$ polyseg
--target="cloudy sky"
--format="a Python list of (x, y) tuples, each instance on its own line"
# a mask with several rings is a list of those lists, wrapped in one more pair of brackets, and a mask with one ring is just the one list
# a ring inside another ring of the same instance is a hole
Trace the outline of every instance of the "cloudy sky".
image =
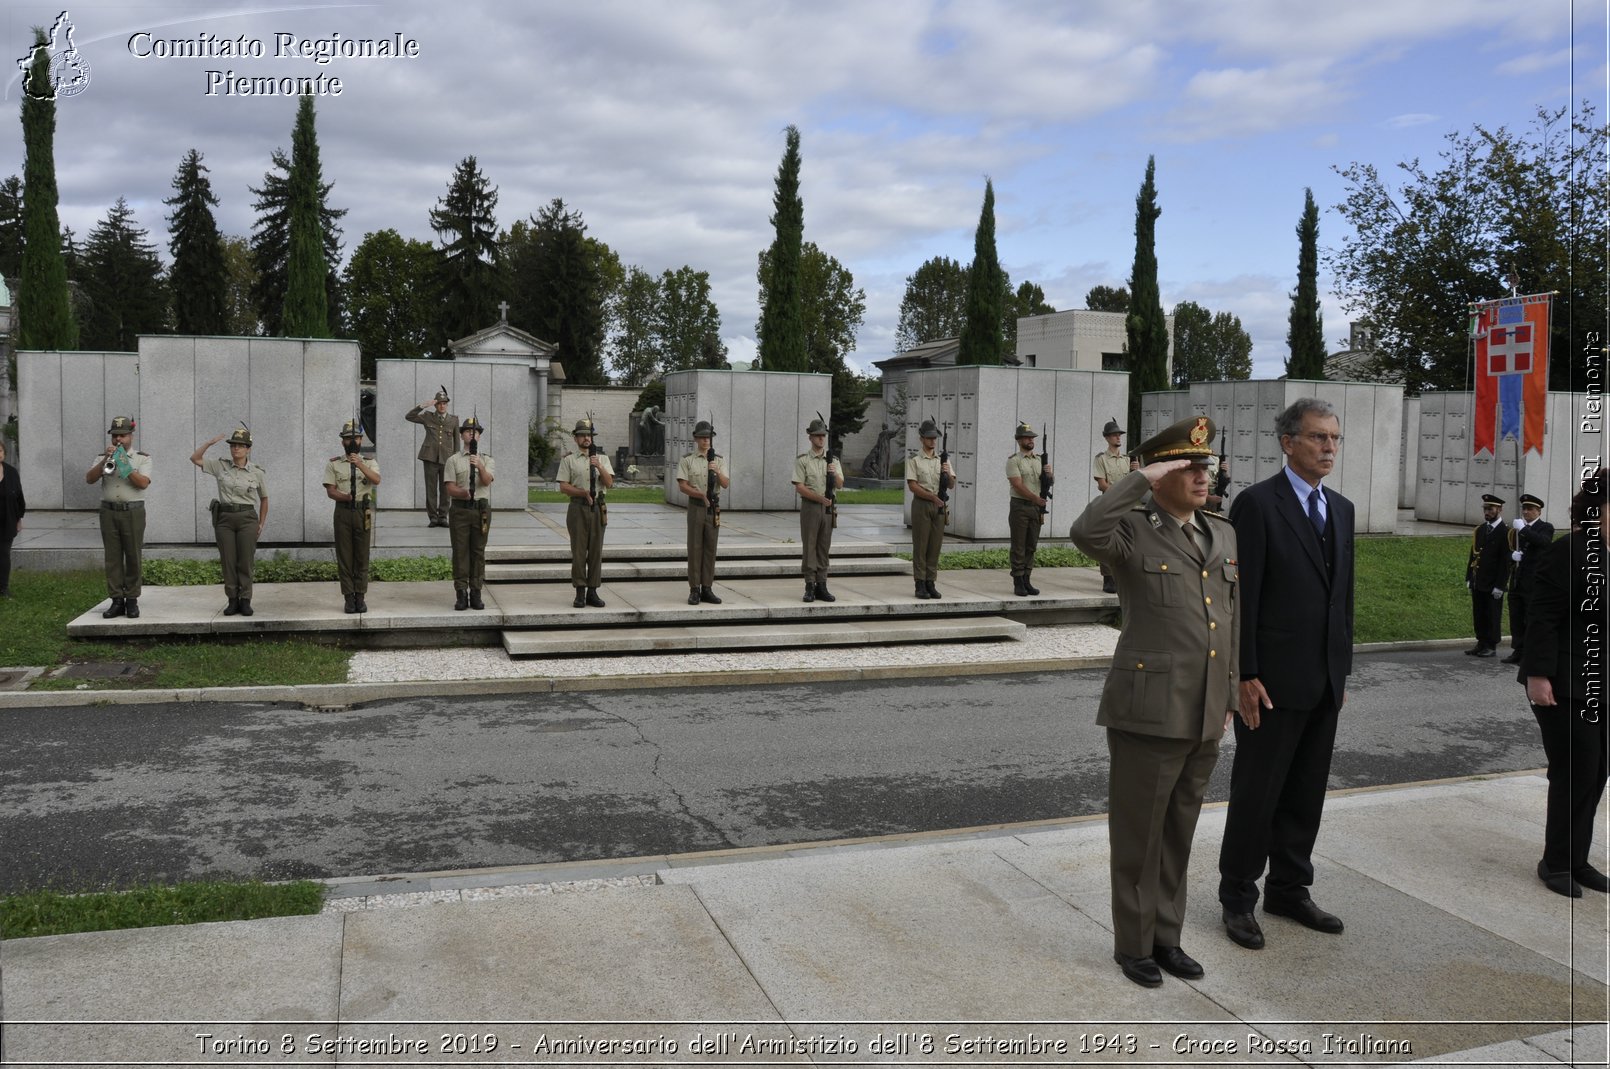
[[(1338, 165), (1434, 158), (1446, 133), (1476, 124), (1524, 126), (1540, 107), (1606, 99), (1606, 9), (1603, 0), (1354, 0), (1330, 5), (1287, 0), (811, 0), (599, 0), (521, 3), (400, 1), (377, 4), (96, 3), (68, 9), (88, 87), (59, 104), (56, 154), (63, 223), (84, 235), (121, 194), (167, 255), (163, 200), (182, 156), (194, 146), (206, 157), (225, 233), (250, 233), (250, 184), (260, 184), (274, 147), (289, 148), (294, 98), (227, 94), (228, 78), (338, 77), (342, 91), (317, 99), (323, 169), (345, 218), (346, 251), (375, 229), (431, 240), (427, 216), (459, 160), (473, 153), (500, 194), (500, 227), (562, 196), (625, 261), (655, 273), (686, 264), (709, 272), (733, 357), (753, 355), (756, 254), (771, 241), (770, 198), (786, 125), (801, 128), (806, 236), (848, 266), (868, 298), (855, 364), (889, 356), (906, 276), (933, 255), (969, 260), (986, 175), (996, 184), (999, 258), (1015, 282), (1036, 280), (1057, 308), (1080, 307), (1091, 285), (1125, 283), (1133, 254), (1133, 202), (1149, 155), (1155, 155), (1161, 208), (1157, 249), (1164, 308), (1186, 299), (1238, 315), (1253, 336), (1256, 376), (1281, 373), (1304, 186), (1320, 201), (1322, 246), (1340, 243)], [(314, 59), (294, 41), (399, 40), (418, 42), (415, 57)], [(8, 58), (25, 55), (32, 25), (50, 25), (62, 9), (9, 0), (0, 20)], [(1326, 336), (1339, 348), (1347, 318), (1324, 276)], [(0, 175), (22, 172), (20, 126), (0, 143)], [(3, 106), (16, 108), (21, 85), (11, 72)], [(225, 40), (263, 55), (219, 55)]]

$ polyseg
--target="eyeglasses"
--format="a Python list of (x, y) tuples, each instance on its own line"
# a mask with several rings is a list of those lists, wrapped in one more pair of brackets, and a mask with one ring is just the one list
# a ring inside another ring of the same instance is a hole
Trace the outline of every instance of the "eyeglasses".
[(1343, 436), (1339, 434), (1328, 434), (1320, 432), (1306, 432), (1296, 436), (1308, 440), (1317, 445), (1323, 446), (1327, 443), (1338, 447), (1343, 441)]

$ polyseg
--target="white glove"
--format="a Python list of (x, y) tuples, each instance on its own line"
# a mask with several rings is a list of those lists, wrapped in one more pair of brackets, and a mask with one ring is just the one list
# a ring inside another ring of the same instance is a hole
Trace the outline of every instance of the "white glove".
[(1504, 596), (1504, 592), (1503, 588), (1494, 587), (1491, 592), (1492, 597), (1496, 600), (1501, 600)]
[(1521, 562), (1523, 559), (1523, 553), (1520, 551), (1513, 551), (1511, 554), (1512, 561), (1517, 562)]
[(1512, 522), (1512, 527), (1516, 530), (1522, 530), (1526, 525), (1526, 521), (1521, 518), (1515, 518)]

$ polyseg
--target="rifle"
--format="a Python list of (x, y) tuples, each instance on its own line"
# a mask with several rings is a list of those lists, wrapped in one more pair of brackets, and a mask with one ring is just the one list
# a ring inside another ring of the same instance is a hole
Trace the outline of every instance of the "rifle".
[(1048, 471), (1051, 465), (1051, 460), (1049, 449), (1048, 427), (1042, 424), (1042, 444), (1044, 449), (1040, 455), (1041, 465), (1039, 496), (1046, 500), (1047, 504), (1041, 505), (1038, 510), (1039, 514), (1039, 522), (1043, 525), (1048, 512), (1049, 504), (1052, 494), (1053, 477)]
[[(828, 445), (825, 455), (825, 495), (827, 499), (827, 507), (832, 519), (831, 528), (836, 529), (837, 525), (836, 496), (835, 480), (831, 469), (836, 457), (832, 450), (832, 436), (830, 426), (827, 438)], [(828, 424), (819, 411), (817, 415), (824, 425)]]
[(938, 487), (937, 496), (944, 506), (944, 523), (948, 526), (949, 518), (949, 493), (951, 482), (949, 474), (944, 470), (944, 466), (948, 461), (948, 431), (949, 423), (943, 425), (940, 457), (941, 467), (938, 479)]
[(714, 465), (718, 455), (713, 448), (714, 420), (712, 411), (710, 420), (712, 432), (709, 448), (706, 455), (707, 465), (707, 509), (713, 520), (713, 525), (719, 529), (720, 523), (720, 504), (719, 500), (720, 486), (717, 470)]
[[(598, 470), (592, 463), (592, 457), (603, 454), (603, 450), (597, 444), (595, 435), (589, 437), (588, 456), (589, 478), (589, 492), (593, 500), (593, 506), (600, 516), (600, 528), (607, 526), (607, 505), (604, 500), (604, 492), (598, 488)], [(588, 425), (596, 432), (596, 425), (591, 411), (587, 413)]]

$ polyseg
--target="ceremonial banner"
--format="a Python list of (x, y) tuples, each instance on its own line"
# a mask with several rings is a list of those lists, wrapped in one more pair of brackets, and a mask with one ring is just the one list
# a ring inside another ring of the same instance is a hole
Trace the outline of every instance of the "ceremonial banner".
[(1481, 303), (1472, 306), (1471, 334), (1474, 340), (1476, 366), (1473, 441), (1473, 454), (1494, 453), (1496, 443), (1508, 439), (1520, 440), (1522, 450), (1543, 451), (1547, 386), (1550, 294), (1537, 294)]

